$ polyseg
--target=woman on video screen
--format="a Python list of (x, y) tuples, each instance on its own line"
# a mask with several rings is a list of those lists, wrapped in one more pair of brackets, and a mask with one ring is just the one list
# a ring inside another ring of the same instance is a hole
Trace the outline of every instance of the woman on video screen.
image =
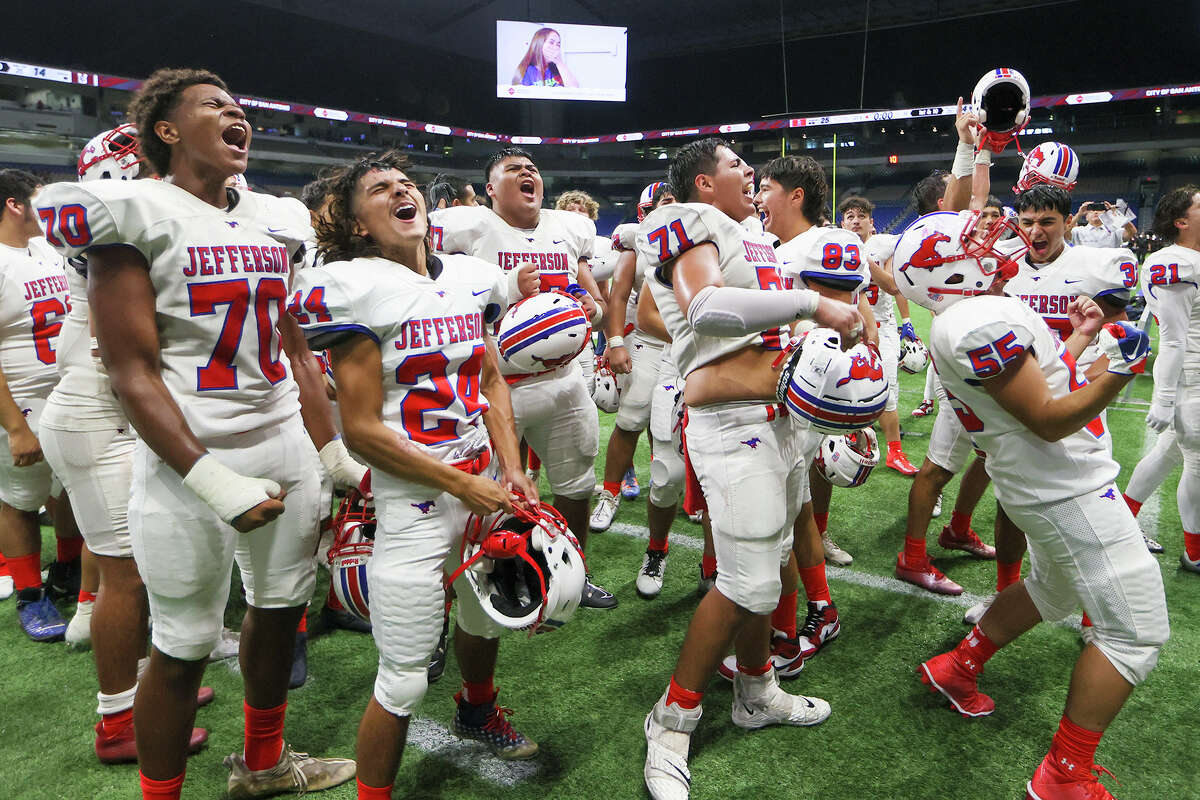
[(533, 35), (528, 50), (516, 69), (512, 81), (513, 85), (540, 86), (555, 86), (578, 87), (578, 82), (566, 65), (562, 55), (561, 35), (555, 30), (544, 26)]

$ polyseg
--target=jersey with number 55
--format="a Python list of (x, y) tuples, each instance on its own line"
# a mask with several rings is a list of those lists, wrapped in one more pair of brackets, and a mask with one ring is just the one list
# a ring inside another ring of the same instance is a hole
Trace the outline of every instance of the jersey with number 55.
[(742, 337), (718, 337), (696, 334), (674, 296), (672, 275), (675, 259), (695, 246), (711, 244), (715, 249), (724, 286), (769, 290), (783, 290), (783, 280), (779, 270), (780, 262), (773, 246), (773, 238), (747, 229), (710, 204), (700, 203), (675, 203), (661, 206), (643, 219), (637, 237), (639, 255), (646, 260), (645, 284), (650, 290), (673, 341), (672, 350), (681, 375), (685, 377), (696, 369), (720, 358), (748, 347), (779, 351), (786, 343), (790, 334), (784, 328), (776, 328)]
[(1026, 506), (1057, 502), (1101, 488), (1116, 478), (1120, 468), (1111, 456), (1111, 441), (1102, 418), (1098, 416), (1078, 431), (1052, 443), (1040, 438), (1004, 409), (986, 390), (983, 383), (1015, 365), (1025, 352), (1036, 361), (1053, 397), (1061, 397), (1088, 383), (1063, 344), (1027, 304), (1013, 297), (979, 296), (957, 302), (933, 318), (930, 339), (932, 359), (955, 412), (977, 447), (987, 453), (986, 469), (995, 484), (997, 499), (1005, 505)]
[(229, 207), (220, 210), (169, 182), (145, 180), (50, 184), (39, 193), (36, 202), (48, 242), (67, 258), (80, 258), (96, 247), (125, 244), (144, 256), (156, 295), (155, 306), (163, 379), (193, 432), (201, 439), (228, 436), (281, 423), (299, 412), (298, 391), (287, 366), (276, 327), (288, 298), (294, 258), (302, 253), (284, 221), (277, 222), (256, 203), (241, 207), (239, 192), (228, 189)]

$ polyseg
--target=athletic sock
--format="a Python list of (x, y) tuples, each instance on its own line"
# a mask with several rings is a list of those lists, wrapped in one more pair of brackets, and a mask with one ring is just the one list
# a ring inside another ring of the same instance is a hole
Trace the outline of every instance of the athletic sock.
[(0, 552), (0, 577), (5, 576), (11, 577), (11, 573), (9, 569), (8, 563), (4, 556), (2, 552)]
[(81, 604), (94, 603), (97, 597), (96, 593), (91, 592), (81, 589), (78, 595), (77, 602)]
[(669, 546), (669, 540), (664, 538), (660, 541), (655, 541), (654, 539), (650, 539), (648, 544), (647, 551), (660, 552), (664, 553), (668, 552)]
[(360, 780), (356, 778), (357, 786), (357, 800), (391, 800), (393, 784), (383, 787), (372, 787), (365, 784)]
[(958, 538), (965, 538), (970, 530), (972, 514), (963, 514), (954, 509), (949, 526), (952, 533)]
[(541, 461), (538, 455), (529, 447), (527, 455), (527, 468), (534, 471), (538, 471), (541, 467)]
[(615, 497), (620, 496), (620, 481), (609, 481), (605, 480), (603, 483), (603, 489)]
[(977, 624), (972, 630), (956, 647), (952, 652), (959, 665), (973, 674), (978, 674), (982, 669), (984, 665), (999, 649), (982, 631)]
[(1086, 612), (1082, 613), (1081, 626), (1084, 627), (1093, 627), (1093, 623), (1092, 621)]
[(297, 628), (297, 633), (307, 633), (307, 609), (305, 609), (300, 618)]
[(101, 716), (101, 734), (107, 737), (114, 736), (127, 725), (131, 725), (133, 721), (133, 706), (137, 688), (137, 683), (124, 692), (112, 694), (97, 693), (98, 704), (95, 712)]
[(738, 670), (741, 674), (753, 677), (760, 677), (766, 674), (773, 667), (769, 658), (763, 666), (753, 668), (745, 666), (739, 661), (737, 665)]
[(831, 603), (832, 601), (827, 581), (825, 565), (822, 561), (813, 567), (799, 567), (799, 574), (809, 602), (822, 602)]
[(670, 680), (665, 705), (675, 704), (686, 710), (691, 710), (697, 708), (700, 704), (704, 695), (704, 691), (691, 691), (680, 686), (672, 675)]
[(1094, 764), (1095, 753), (1103, 733), (1085, 729), (1072, 722), (1064, 713), (1054, 737), (1047, 758), (1061, 772), (1084, 779), (1089, 775)]
[(996, 591), (998, 592), (1020, 580), (1020, 576), (1022, 561), (1008, 563), (997, 560), (996, 564), (997, 572)]
[[(1200, 560), (1200, 533), (1192, 533), (1184, 531), (1184, 538), (1185, 550), (1188, 558), (1193, 561)], [(16, 573), (14, 572), (14, 578)]]
[(797, 615), (798, 589), (789, 593), (781, 595), (779, 602), (771, 617), (772, 628), (783, 632), (790, 639), (796, 638), (798, 631)]
[(114, 738), (133, 724), (133, 711), (131, 707), (125, 710), (109, 714), (104, 714), (101, 718), (99, 734), (105, 738), (110, 739)]
[(820, 534), (823, 535), (826, 533), (828, 522), (829, 512), (814, 512), (814, 520), (818, 528)]
[(1137, 517), (1142, 507), (1143, 503), (1135, 500), (1127, 494), (1122, 494), (1123, 497), (1127, 505), (1134, 516)]
[(701, 569), (703, 576), (713, 576), (717, 571), (717, 563), (715, 555), (702, 555)]
[(278, 762), (284, 747), (283, 732), (287, 703), (268, 709), (259, 709), (252, 707), (244, 701), (245, 731), (244, 760), (248, 769), (258, 771), (274, 767)]
[(42, 580), (40, 566), (40, 553), (36, 552), (23, 556), (9, 558), (9, 566), (14, 582), (15, 590), (19, 592), (23, 589), (42, 587)]
[(73, 561), (81, 556), (82, 549), (84, 541), (80, 535), (67, 538), (56, 538), (57, 554), (57, 561), (65, 563)]
[(461, 684), (463, 688), (462, 693), (464, 701), (472, 705), (485, 705), (493, 702), (497, 694), (493, 680), (490, 676), (485, 682), (474, 683), (465, 681)]
[(906, 562), (911, 565), (923, 562), (927, 559), (927, 550), (926, 541), (923, 537), (919, 539), (906, 536), (905, 541), (904, 554)]
[(174, 778), (165, 780), (156, 780), (148, 778), (139, 771), (139, 778), (142, 796), (143, 800), (180, 800), (185, 773), (181, 774)]

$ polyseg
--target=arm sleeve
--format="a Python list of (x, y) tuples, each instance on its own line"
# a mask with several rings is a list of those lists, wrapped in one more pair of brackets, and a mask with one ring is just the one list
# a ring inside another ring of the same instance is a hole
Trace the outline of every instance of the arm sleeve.
[(703, 335), (719, 337), (738, 337), (789, 324), (800, 319), (811, 318), (819, 302), (819, 294), (810, 290), (788, 290), (764, 292), (755, 289), (707, 286), (699, 291), (689, 304), (687, 318), (695, 331)]
[(1147, 292), (1148, 305), (1160, 324), (1159, 347), (1153, 370), (1154, 383), (1153, 396), (1155, 401), (1170, 405), (1175, 403), (1177, 386), (1182, 370), (1190, 321), (1190, 313), (1200, 291), (1194, 283), (1176, 283), (1167, 285), (1152, 285)]

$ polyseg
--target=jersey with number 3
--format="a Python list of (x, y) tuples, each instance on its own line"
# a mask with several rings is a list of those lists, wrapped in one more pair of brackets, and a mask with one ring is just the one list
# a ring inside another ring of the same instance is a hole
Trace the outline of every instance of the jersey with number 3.
[(62, 258), (36, 237), (23, 249), (0, 244), (0, 366), (13, 398), (18, 404), (34, 398), (46, 399), (57, 383), (56, 350), (58, 336), (69, 308), (69, 289)]
[(230, 208), (219, 209), (166, 181), (143, 180), (51, 184), (39, 193), (36, 204), (50, 244), (66, 257), (81, 257), (94, 247), (119, 244), (135, 248), (146, 260), (154, 290), (162, 376), (192, 431), (200, 440), (233, 435), (281, 423), (299, 412), (298, 392), (283, 354), (276, 326), (288, 298), (294, 257), (300, 253), (293, 241), (273, 236), (271, 219), (255, 203), (239, 210), (239, 193), (229, 190)]
[(304, 303), (305, 311), (292, 311), (314, 349), (323, 349), (352, 334), (363, 334), (379, 344), (382, 356), (383, 422), (441, 460), (452, 461), (476, 454), (486, 446), (487, 433), (481, 422), (488, 405), (480, 390), (487, 327), (507, 310), (506, 279), (495, 266), (466, 255), (437, 255), (429, 261), (430, 276), (421, 275), (407, 267), (382, 258), (359, 258), (302, 270), (297, 277), (297, 292), (320, 301)]
[(1149, 255), (1142, 267), (1141, 277), (1149, 310), (1158, 318), (1161, 328), (1160, 341), (1170, 339), (1184, 342), (1182, 369), (1192, 373), (1200, 372), (1200, 251), (1179, 245), (1170, 245)]
[(672, 350), (681, 376), (685, 377), (696, 369), (747, 347), (780, 350), (787, 343), (789, 333), (785, 329), (775, 328), (741, 337), (716, 337), (697, 333), (691, 326), (675, 298), (671, 274), (675, 258), (699, 244), (710, 243), (715, 246), (723, 285), (732, 287), (771, 290), (783, 290), (783, 279), (779, 270), (780, 262), (773, 246), (773, 237), (747, 230), (715, 207), (702, 203), (677, 203), (661, 206), (643, 219), (637, 238), (638, 252), (646, 261), (645, 284), (650, 290), (673, 341)]
[(1100, 416), (1055, 443), (1040, 438), (1009, 413), (988, 393), (983, 384), (1009, 368), (1026, 352), (1036, 361), (1053, 397), (1062, 397), (1088, 383), (1063, 344), (1025, 302), (1013, 297), (980, 296), (959, 301), (932, 320), (930, 347), (935, 367), (957, 416), (977, 447), (987, 453), (987, 471), (995, 484), (995, 492), (1001, 503), (1024, 506), (1061, 501), (1103, 487), (1116, 478), (1120, 467), (1111, 457), (1111, 439)]

